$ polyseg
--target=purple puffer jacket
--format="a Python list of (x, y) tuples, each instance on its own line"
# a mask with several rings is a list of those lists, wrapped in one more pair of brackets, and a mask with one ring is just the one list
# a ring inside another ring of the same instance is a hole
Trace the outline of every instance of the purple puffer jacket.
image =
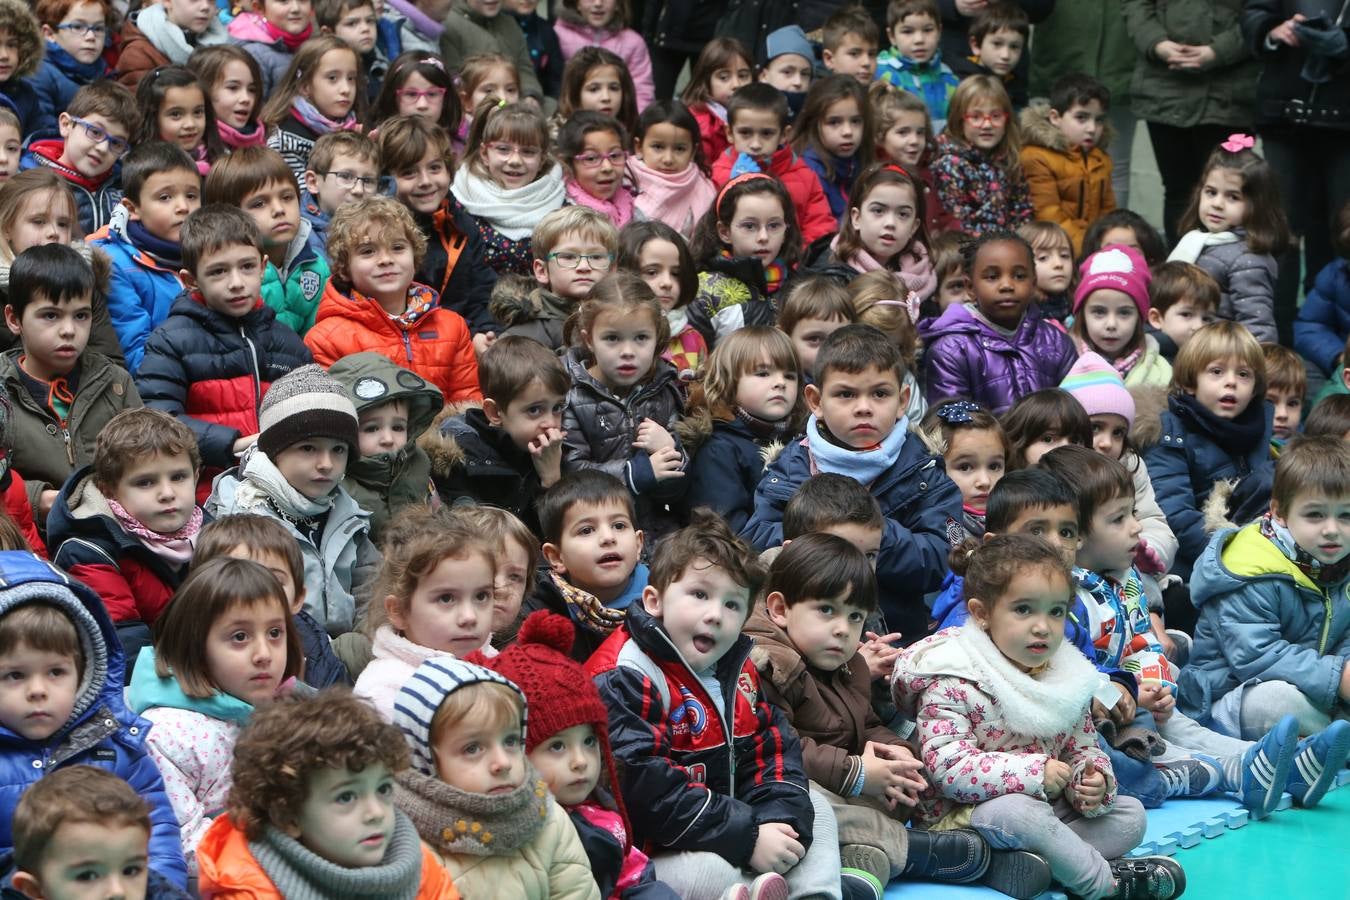
[(938, 319), (919, 324), (925, 347), (926, 396), (930, 405), (940, 400), (959, 397), (973, 400), (999, 416), (1020, 397), (1037, 390), (1058, 385), (1068, 372), (1078, 355), (1071, 341), (1063, 331), (1041, 316), (1034, 302), (1028, 308), (1013, 337), (1009, 339), (975, 317), (965, 304), (951, 305)]

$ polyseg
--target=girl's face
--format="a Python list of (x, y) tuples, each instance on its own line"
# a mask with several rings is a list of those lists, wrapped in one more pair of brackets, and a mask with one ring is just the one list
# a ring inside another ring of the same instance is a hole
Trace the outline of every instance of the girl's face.
[(677, 246), (669, 241), (656, 238), (647, 241), (642, 247), (638, 255), (638, 274), (652, 289), (663, 310), (668, 311), (679, 305), (680, 299), (680, 256)]
[(958, 269), (941, 280), (938, 293), (939, 308), (944, 311), (953, 304), (968, 302), (971, 298), (971, 279), (962, 269)]
[(1051, 659), (1063, 641), (1071, 594), (1063, 575), (1041, 567), (1022, 567), (1010, 580), (1002, 596), (995, 598), (972, 598), (969, 602), (971, 618), (988, 633), (990, 639), (1006, 658), (1024, 672), (1036, 669)]
[(1005, 473), (1006, 462), (1004, 445), (1000, 435), (993, 429), (960, 428), (954, 432), (944, 458), (947, 473), (960, 489), (965, 507), (980, 515), (985, 513), (989, 493)]
[(1100, 244), (1102, 248), (1115, 245), (1131, 247), (1142, 252), (1135, 230), (1127, 226), (1114, 226), (1103, 233)]
[(44, 38), (54, 42), (79, 62), (86, 65), (95, 61), (103, 51), (106, 37), (106, 25), (103, 7), (96, 3), (88, 2), (76, 2), (69, 10), (56, 29), (44, 24), (43, 29)]
[(616, 0), (578, 0), (576, 6), (579, 13), (587, 25), (593, 28), (601, 28), (608, 24), (612, 18), (615, 10)]
[(494, 573), (491, 561), (484, 553), (472, 553), (461, 558), (445, 558), (419, 580), (405, 609), (399, 599), (391, 594), (384, 599), (390, 623), (410, 641), (417, 645), (461, 657), (484, 646), (490, 637), (494, 597)]
[(617, 394), (625, 395), (650, 373), (656, 353), (657, 324), (648, 309), (639, 308), (627, 310), (611, 308), (603, 310), (598, 314), (589, 331), (582, 331), (583, 339), (594, 361), (589, 368), (590, 374)]
[(980, 247), (972, 268), (974, 297), (980, 311), (989, 321), (1003, 328), (1014, 329), (1020, 322), (1034, 290), (1034, 263), (1027, 248), (1019, 242), (998, 240), (985, 243)]
[(1240, 172), (1217, 165), (1206, 174), (1201, 188), (1198, 209), (1198, 215), (1202, 227), (1212, 233), (1230, 231), (1243, 225), (1247, 214), (1247, 205), (1243, 188), (1243, 178)]
[(755, 366), (741, 374), (737, 383), (735, 400), (736, 405), (751, 415), (769, 422), (780, 422), (791, 413), (796, 402), (799, 386), (796, 372), (773, 365), (766, 360), (761, 360)]
[(17, 172), (22, 150), (21, 136), (18, 128), (12, 125), (0, 124), (0, 181), (6, 180)]
[(210, 628), (204, 653), (207, 673), (213, 684), (222, 692), (256, 706), (273, 698), (280, 686), (287, 662), (287, 632), (291, 612), (282, 597), (264, 597), (250, 603), (237, 602), (216, 619)]
[(696, 145), (694, 136), (687, 130), (669, 122), (660, 122), (649, 127), (643, 137), (637, 139), (635, 143), (636, 154), (647, 167), (668, 174), (677, 174), (686, 170), (692, 162)]
[(181, 87), (168, 88), (161, 102), (157, 118), (157, 128), (161, 139), (177, 145), (190, 154), (203, 144), (206, 122), (206, 99), (202, 89), (194, 84)]
[(887, 156), (904, 167), (918, 166), (928, 143), (927, 119), (923, 113), (915, 111), (901, 111), (895, 118), (882, 136), (882, 148)]
[(396, 198), (415, 212), (427, 215), (434, 213), (446, 199), (452, 178), (450, 167), (432, 146), (417, 165), (394, 172)]
[(412, 243), (403, 235), (395, 233), (378, 236), (367, 234), (352, 247), (347, 261), (348, 277), (354, 289), (364, 295), (376, 299), (386, 310), (401, 313), (406, 309), (408, 288), (414, 278), (416, 266)]
[(1056, 448), (1070, 445), (1072, 442), (1066, 433), (1056, 430), (1052, 430), (1035, 437), (1025, 449), (1023, 454), (1028, 467), (1036, 465), (1044, 455)]
[(297, 35), (303, 32), (310, 26), (313, 14), (311, 0), (263, 0), (262, 7), (263, 15), (272, 25), (288, 34)]
[(398, 115), (421, 117), (433, 122), (439, 122), (443, 111), (446, 89), (435, 85), (414, 70), (396, 92)]
[[(466, 792), (490, 795), (512, 792), (522, 784), (526, 776), (524, 732), (519, 715), (512, 715), (507, 722), (477, 723), (465, 720), (450, 728), (444, 728), (433, 738), (432, 747), (439, 779), (447, 784)], [(460, 690), (484, 690), (482, 686), (470, 686)]]
[(962, 125), (962, 134), (966, 142), (976, 148), (987, 152), (991, 151), (1001, 143), (1006, 132), (1009, 113), (1005, 108), (991, 100), (981, 99), (975, 101), (964, 115)]
[(1112, 289), (1097, 289), (1086, 298), (1081, 311), (1086, 336), (1089, 343), (1108, 360), (1114, 360), (1128, 352), (1142, 330), (1142, 321), (1133, 299), (1123, 292)]
[(729, 224), (718, 223), (718, 233), (720, 241), (729, 248), (734, 257), (746, 256), (758, 259), (767, 269), (780, 254), (786, 238), (787, 225), (783, 206), (779, 198), (772, 193), (757, 192), (744, 195), (737, 201)]
[(611, 116), (616, 115), (623, 102), (623, 88), (618, 69), (612, 65), (595, 66), (587, 72), (578, 97), (578, 109), (595, 111)]
[(494, 575), (494, 595), (491, 618), (491, 630), (493, 634), (503, 633), (515, 622), (523, 602), (529, 571), (529, 554), (527, 548), (517, 541), (507, 537), (499, 548), (496, 559), (497, 565)]
[(737, 55), (725, 66), (714, 70), (709, 80), (709, 90), (710, 98), (715, 102), (724, 106), (736, 90), (750, 82), (752, 78), (752, 70), (749, 62)]
[(476, 110), (480, 104), (490, 99), (497, 102), (504, 101), (508, 103), (517, 102), (521, 96), (518, 77), (514, 69), (503, 66), (498, 66), (489, 70), (483, 79), (476, 84), (466, 98), (467, 102), (466, 110)]
[(1091, 416), (1093, 435), (1093, 450), (1110, 459), (1118, 460), (1123, 456), (1129, 425), (1126, 419), (1118, 414), (1106, 413)]
[(254, 81), (249, 67), (241, 61), (233, 60), (223, 66), (219, 77), (211, 91), (211, 102), (217, 121), (222, 122), (235, 129), (243, 129), (249, 124), (258, 100), (257, 94), (259, 87)]
[(75, 215), (70, 203), (55, 190), (30, 193), (20, 208), (18, 214), (6, 231), (5, 236), (15, 256), (32, 247), (56, 243), (67, 244), (71, 242)]
[(1036, 287), (1045, 295), (1058, 295), (1066, 292), (1072, 280), (1073, 270), (1073, 254), (1069, 243), (1058, 243), (1053, 245), (1034, 249), (1036, 278)]
[(581, 152), (574, 157), (571, 166), (573, 177), (578, 186), (596, 199), (611, 200), (621, 187), (626, 155), (618, 134), (612, 131), (594, 131), (584, 136)]
[(529, 753), (529, 758), (559, 804), (567, 808), (572, 808), (586, 801), (594, 790), (599, 778), (602, 764), (600, 743), (591, 724), (582, 724), (570, 727), (546, 738)]
[(301, 88), (301, 93), (327, 118), (340, 121), (350, 113), (356, 101), (358, 61), (354, 52), (345, 48), (337, 48), (323, 54), (314, 73)]
[(850, 158), (856, 154), (863, 132), (864, 118), (855, 99), (849, 97), (834, 102), (827, 107), (818, 127), (818, 135), (823, 150), (831, 155), (842, 158)]
[(875, 260), (884, 265), (893, 259), (908, 246), (918, 227), (917, 202), (912, 184), (887, 183), (876, 185), (858, 205), (850, 208), (851, 223), (864, 247)]
[(543, 150), (536, 145), (521, 145), (502, 140), (485, 143), (483, 149), (483, 159), (489, 175), (498, 185), (507, 190), (513, 190), (530, 184), (538, 177), (543, 161)]

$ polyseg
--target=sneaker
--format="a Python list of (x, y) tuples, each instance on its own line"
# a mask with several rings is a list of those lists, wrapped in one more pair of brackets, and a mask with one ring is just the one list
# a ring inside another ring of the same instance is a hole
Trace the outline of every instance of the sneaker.
[(1316, 806), (1335, 781), (1337, 773), (1341, 770), (1350, 754), (1350, 721), (1336, 720), (1321, 732), (1303, 739), (1297, 746), (1286, 789), (1292, 794), (1295, 802), (1306, 808)]
[(842, 868), (840, 873), (843, 900), (882, 900), (886, 887), (870, 872), (864, 870), (851, 868)]
[(1222, 769), (1217, 760), (1204, 754), (1194, 753), (1191, 758), (1157, 767), (1157, 771), (1166, 788), (1166, 798), (1200, 798), (1208, 795), (1221, 788), (1223, 776)]
[(1180, 864), (1170, 858), (1162, 856), (1148, 856), (1131, 859), (1119, 859), (1110, 862), (1111, 872), (1116, 881), (1116, 891), (1108, 896), (1113, 900), (1168, 900), (1181, 896), (1185, 889), (1185, 876)]
[(729, 887), (724, 891), (719, 900), (749, 900), (750, 895), (749, 888), (743, 884), (737, 884)]
[(1242, 760), (1241, 783), (1241, 802), (1248, 809), (1253, 820), (1265, 819), (1276, 808), (1287, 783), (1297, 747), (1297, 721), (1293, 715), (1286, 715), (1264, 736), (1245, 751)]
[(1031, 900), (1048, 890), (1052, 882), (1052, 876), (1048, 862), (1037, 854), (1022, 850), (1007, 851), (992, 851), (988, 869), (978, 883), (1019, 900)]
[(788, 900), (789, 894), (789, 886), (783, 876), (776, 873), (766, 873), (755, 878), (749, 888), (748, 895), (749, 900)]

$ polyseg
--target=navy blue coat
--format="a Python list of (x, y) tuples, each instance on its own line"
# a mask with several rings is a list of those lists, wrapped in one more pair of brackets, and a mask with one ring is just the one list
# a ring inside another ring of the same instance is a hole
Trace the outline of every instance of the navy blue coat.
[(1336, 358), (1341, 355), (1350, 332), (1350, 261), (1338, 258), (1326, 266), (1317, 275), (1313, 289), (1309, 291), (1294, 323), (1294, 349), (1301, 355), (1315, 363), (1328, 377), (1336, 377)]
[(766, 470), (765, 446), (758, 441), (742, 421), (714, 421), (712, 435), (698, 448), (688, 469), (685, 504), (690, 510), (705, 506), (721, 514), (733, 530), (738, 532), (746, 526), (753, 511), (755, 491)]
[(32, 122), (23, 120), (25, 134), (58, 132), (58, 115), (66, 110), (79, 88), (106, 77), (109, 69), (101, 58), (89, 64), (81, 64), (54, 42), (48, 40), (43, 58), (35, 74), (26, 80), (37, 97), (38, 109)]

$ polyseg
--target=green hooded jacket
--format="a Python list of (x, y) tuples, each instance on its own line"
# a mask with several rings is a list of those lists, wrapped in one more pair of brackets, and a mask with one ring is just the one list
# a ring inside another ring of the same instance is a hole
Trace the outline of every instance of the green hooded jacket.
[(1032, 37), (1033, 42), (1030, 66), (1030, 90), (1033, 97), (1048, 97), (1053, 83), (1065, 74), (1082, 73), (1098, 78), (1110, 91), (1112, 106), (1128, 104), (1130, 100), (1130, 82), (1138, 53), (1126, 27), (1121, 0), (1074, 0), (1059, 3), (1049, 17), (1036, 25)]

